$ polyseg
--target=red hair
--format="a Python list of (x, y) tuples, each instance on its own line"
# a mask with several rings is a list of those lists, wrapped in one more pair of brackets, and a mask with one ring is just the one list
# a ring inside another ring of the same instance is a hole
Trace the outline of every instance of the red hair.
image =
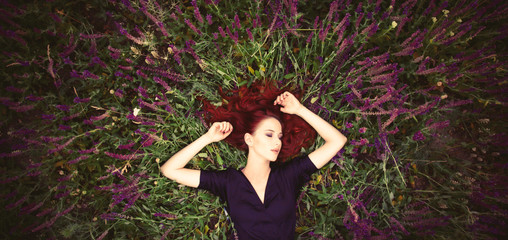
[[(229, 144), (246, 152), (248, 148), (244, 140), (244, 134), (247, 133), (253, 134), (258, 124), (263, 120), (270, 117), (277, 119), (281, 123), (283, 132), (282, 143), (282, 148), (276, 161), (283, 162), (300, 153), (302, 147), (309, 147), (315, 140), (316, 136), (316, 132), (311, 126), (298, 116), (284, 113), (280, 111), (280, 105), (273, 105), (278, 95), (282, 94), (285, 90), (281, 90), (269, 84), (264, 85), (254, 84), (248, 88), (244, 86), (236, 90), (232, 90), (227, 93), (223, 92), (222, 88), (219, 88), (219, 93), (223, 99), (221, 106), (217, 107), (213, 106), (209, 101), (203, 99), (204, 119), (209, 126), (214, 122), (229, 121), (233, 126), (233, 132), (224, 140)], [(299, 94), (294, 94), (297, 98)]]

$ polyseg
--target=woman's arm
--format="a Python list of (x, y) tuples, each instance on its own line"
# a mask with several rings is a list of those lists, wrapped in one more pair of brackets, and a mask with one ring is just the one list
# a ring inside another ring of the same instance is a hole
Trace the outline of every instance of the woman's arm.
[(222, 140), (228, 136), (232, 132), (233, 128), (229, 122), (217, 122), (212, 124), (208, 132), (175, 154), (160, 168), (163, 175), (181, 184), (191, 187), (198, 187), (200, 182), (200, 170), (186, 169), (185, 165), (207, 145), (213, 142), (217, 142)]
[(320, 136), (325, 140), (325, 144), (320, 147), (313, 152), (309, 154), (309, 158), (318, 169), (327, 164), (347, 142), (347, 138), (334, 127), (330, 124), (304, 106), (289, 92), (286, 92), (277, 97), (274, 104), (279, 104), (282, 106), (281, 111), (289, 114), (295, 114), (300, 117), (313, 127)]

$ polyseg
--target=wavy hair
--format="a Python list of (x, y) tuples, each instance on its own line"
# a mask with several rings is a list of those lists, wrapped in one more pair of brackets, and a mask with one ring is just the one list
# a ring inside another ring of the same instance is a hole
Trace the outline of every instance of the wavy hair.
[[(277, 97), (285, 91), (269, 84), (261, 85), (256, 83), (249, 87), (242, 86), (238, 89), (225, 92), (219, 86), (219, 93), (222, 98), (222, 105), (217, 107), (213, 105), (206, 99), (202, 99), (204, 112), (204, 119), (206, 123), (210, 125), (214, 122), (227, 121), (233, 125), (233, 132), (224, 140), (229, 144), (243, 151), (248, 151), (248, 147), (244, 140), (244, 134), (247, 133), (253, 134), (258, 124), (263, 120), (270, 117), (277, 119), (281, 123), (283, 132), (282, 143), (282, 147), (276, 162), (284, 162), (300, 153), (302, 147), (307, 148), (315, 141), (316, 133), (314, 129), (306, 122), (298, 116), (284, 113), (280, 111), (280, 106), (273, 104)], [(298, 99), (300, 94), (294, 94)]]

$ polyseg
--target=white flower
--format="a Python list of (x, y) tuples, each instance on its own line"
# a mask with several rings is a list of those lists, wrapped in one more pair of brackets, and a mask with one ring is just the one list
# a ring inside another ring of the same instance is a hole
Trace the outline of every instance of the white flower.
[(133, 111), (133, 115), (136, 116), (138, 115), (141, 109), (137, 108), (134, 108)]
[(451, 11), (444, 9), (442, 11), (445, 17), (448, 17), (448, 13)]

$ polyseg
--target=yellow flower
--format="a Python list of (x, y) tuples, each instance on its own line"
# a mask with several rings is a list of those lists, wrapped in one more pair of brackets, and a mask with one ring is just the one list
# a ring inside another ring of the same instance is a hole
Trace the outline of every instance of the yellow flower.
[(254, 74), (254, 69), (250, 66), (246, 66), (248, 67), (248, 71), (252, 74)]
[(396, 21), (392, 21), (391, 25), (392, 27), (393, 28), (394, 28), (398, 25)]
[(432, 21), (435, 23), (437, 20), (437, 18), (436, 17), (432, 17)]
[(140, 55), (141, 53), (142, 52), (133, 46), (131, 46), (131, 51), (135, 53), (133, 54)]
[(151, 51), (152, 56), (155, 58), (160, 58), (159, 54), (155, 51)]

